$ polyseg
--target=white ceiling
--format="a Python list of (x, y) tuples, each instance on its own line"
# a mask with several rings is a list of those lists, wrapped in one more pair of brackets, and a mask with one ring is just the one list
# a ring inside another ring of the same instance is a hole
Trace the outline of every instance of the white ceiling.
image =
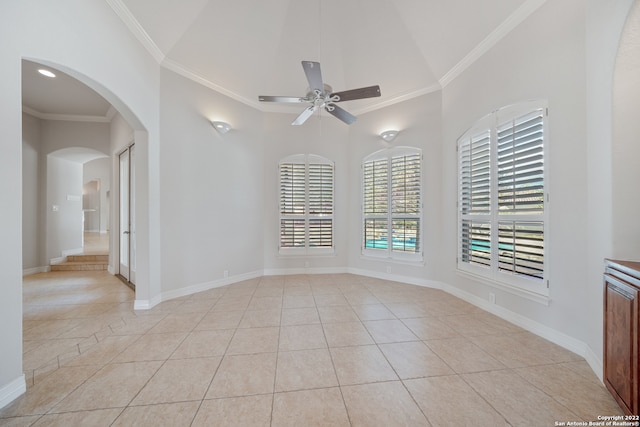
[[(301, 64), (302, 59), (321, 62), (324, 81), (338, 91), (380, 84), (382, 97), (346, 102), (344, 106), (352, 112), (367, 111), (440, 88), (456, 73), (540, 6), (544, 0), (211, 0), (105, 0), (128, 26), (160, 64), (245, 103), (270, 112), (274, 104), (262, 104), (257, 101), (259, 95), (304, 96), (308, 87)], [(106, 116), (109, 107), (101, 97), (67, 76), (50, 82), (32, 74), (33, 64), (26, 61), (23, 70), (23, 98), (25, 106), (44, 114)]]

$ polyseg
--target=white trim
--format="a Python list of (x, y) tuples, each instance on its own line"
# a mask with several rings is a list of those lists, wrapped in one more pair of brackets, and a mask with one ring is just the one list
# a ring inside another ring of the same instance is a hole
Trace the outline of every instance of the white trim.
[(149, 53), (159, 64), (164, 60), (165, 55), (155, 43), (153, 40), (134, 16), (121, 0), (106, 0), (106, 1), (116, 14)]
[(88, 122), (106, 123), (110, 123), (111, 119), (108, 117), (109, 111), (108, 111), (106, 116), (75, 115), (65, 114), (59, 114), (43, 113), (29, 107), (23, 105), (21, 110), (25, 113), (42, 120), (63, 121)]
[(30, 268), (23, 270), (23, 276), (34, 275), (32, 274), (45, 273), (50, 272), (51, 270), (50, 266), (42, 266), (38, 267)]
[(144, 310), (152, 308), (161, 302), (193, 294), (243, 281), (266, 276), (313, 274), (342, 274), (346, 273), (386, 280), (390, 280), (413, 285), (441, 290), (465, 301), (485, 311), (495, 315), (538, 336), (554, 343), (584, 358), (597, 376), (602, 382), (602, 359), (585, 343), (545, 325), (472, 294), (446, 283), (439, 281), (379, 272), (355, 268), (339, 267), (331, 267), (329, 268), (301, 268), (267, 269), (203, 283), (164, 293), (151, 300), (136, 300), (134, 304), (134, 310)]
[(513, 30), (515, 29), (548, 0), (528, 0), (523, 4), (496, 28), (461, 60), (442, 77), (438, 80), (443, 89), (454, 80), (504, 38)]
[(307, 274), (311, 275), (328, 274), (342, 274), (350, 272), (346, 267), (320, 267), (318, 268), (296, 268), (274, 269), (267, 269), (263, 271), (263, 276), (295, 275), (302, 275)]
[(239, 102), (261, 111), (265, 111), (262, 104), (257, 99), (254, 101), (246, 98), (215, 83), (192, 71), (177, 62), (170, 59), (164, 59), (160, 65), (165, 68), (174, 72), (186, 78), (233, 99)]
[(602, 380), (602, 361), (586, 343), (556, 330), (522, 315), (490, 302), (477, 296), (445, 283), (441, 283), (441, 289), (450, 294), (474, 305), (505, 320), (577, 354), (586, 360), (596, 375)]
[(400, 282), (428, 288), (441, 289), (441, 283), (437, 281), (432, 280), (399, 275), (390, 273), (386, 273), (373, 271), (354, 268), (348, 268), (348, 273), (358, 275), (380, 279)]
[(65, 262), (66, 258), (67, 257), (63, 256), (61, 257), (51, 258), (49, 261), (50, 265), (57, 264), (63, 262)]
[(85, 250), (81, 247), (79, 248), (64, 250), (61, 251), (62, 255), (62, 257), (66, 257), (70, 255), (75, 255), (82, 254), (84, 251)]
[(194, 294), (216, 288), (233, 284), (239, 282), (256, 278), (261, 277), (263, 272), (257, 271), (225, 278), (202, 283), (162, 293), (160, 298), (161, 302)]
[(548, 296), (506, 283), (500, 282), (492, 279), (484, 275), (475, 274), (469, 271), (458, 268), (455, 273), (462, 277), (479, 282), (485, 285), (503, 290), (514, 295), (548, 306), (549, 306), (552, 299)]
[(384, 108), (428, 94), (440, 91), (442, 88), (440, 84), (436, 84), (424, 88), (406, 92), (380, 102), (376, 102), (367, 106), (360, 108), (354, 108), (350, 110), (353, 114), (358, 115), (363, 114)]
[(25, 376), (23, 373), (22, 375), (5, 385), (0, 388), (0, 409), (1, 409), (8, 405), (17, 398), (26, 392), (26, 385)]
[(150, 300), (135, 300), (134, 305), (134, 310), (147, 310), (152, 308), (162, 302), (185, 296), (228, 285), (243, 281), (260, 277), (264, 275), (263, 271), (255, 271), (221, 279), (211, 281), (193, 285), (186, 287), (162, 293)]

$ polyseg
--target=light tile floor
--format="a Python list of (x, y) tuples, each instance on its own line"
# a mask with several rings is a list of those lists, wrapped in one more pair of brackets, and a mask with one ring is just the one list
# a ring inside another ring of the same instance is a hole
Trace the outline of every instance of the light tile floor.
[(133, 311), (134, 292), (106, 272), (58, 272), (29, 276), (24, 279), (24, 365), (28, 392), (0, 412), (0, 426), (254, 426), (396, 426), (554, 426), (556, 422), (596, 420), (599, 415), (620, 415), (620, 409), (581, 357), (504, 321), (442, 291), (353, 275), (284, 276), (255, 279), (165, 302), (148, 311)]

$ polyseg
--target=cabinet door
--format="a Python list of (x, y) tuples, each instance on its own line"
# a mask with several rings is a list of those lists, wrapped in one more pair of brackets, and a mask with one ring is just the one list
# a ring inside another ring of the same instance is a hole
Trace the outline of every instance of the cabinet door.
[(605, 384), (626, 413), (631, 414), (637, 414), (638, 406), (638, 290), (631, 286), (607, 274), (605, 278), (604, 305), (605, 316), (604, 321), (604, 374)]

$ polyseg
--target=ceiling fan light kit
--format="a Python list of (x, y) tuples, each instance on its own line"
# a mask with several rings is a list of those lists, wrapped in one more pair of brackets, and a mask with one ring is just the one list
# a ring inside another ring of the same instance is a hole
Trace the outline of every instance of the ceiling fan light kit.
[(317, 111), (323, 109), (343, 122), (349, 125), (358, 120), (355, 116), (335, 104), (339, 102), (382, 96), (378, 85), (339, 92), (333, 92), (331, 86), (327, 85), (323, 82), (320, 63), (311, 61), (302, 61), (302, 66), (309, 84), (310, 91), (303, 97), (275, 96), (259, 96), (259, 102), (309, 103), (310, 104), (292, 123), (292, 125), (301, 125)]

